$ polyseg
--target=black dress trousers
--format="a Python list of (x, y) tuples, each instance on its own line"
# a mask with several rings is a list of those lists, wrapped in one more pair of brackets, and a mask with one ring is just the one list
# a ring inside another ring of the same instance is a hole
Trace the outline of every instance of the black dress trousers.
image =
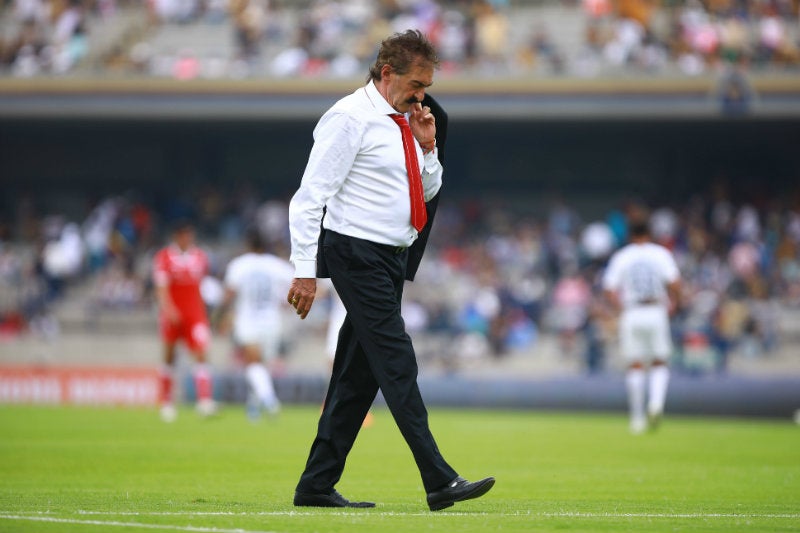
[(458, 475), (441, 456), (428, 425), (428, 415), (417, 384), (418, 369), (414, 349), (401, 315), (401, 303), (408, 251), (327, 231), (323, 242), (326, 265), (334, 286), (348, 313), (339, 334), (332, 375), (318, 429), (305, 469), (297, 487), (298, 491), (309, 493), (329, 493), (340, 479), (345, 463), (362, 423), (379, 389), (413, 455), (420, 472), (426, 493), (435, 490), (454, 479)]

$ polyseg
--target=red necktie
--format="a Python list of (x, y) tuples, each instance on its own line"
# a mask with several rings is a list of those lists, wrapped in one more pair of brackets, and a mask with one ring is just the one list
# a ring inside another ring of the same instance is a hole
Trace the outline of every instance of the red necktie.
[(406, 118), (403, 114), (391, 114), (390, 117), (397, 123), (401, 130), (404, 150), (406, 167), (409, 183), (409, 188), (411, 212), (411, 223), (418, 232), (421, 232), (427, 221), (427, 213), (424, 201), (422, 182), (413, 136), (408, 122)]

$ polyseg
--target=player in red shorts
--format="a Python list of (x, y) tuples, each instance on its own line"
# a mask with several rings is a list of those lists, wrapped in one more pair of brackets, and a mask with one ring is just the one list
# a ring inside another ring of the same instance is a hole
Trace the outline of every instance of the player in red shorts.
[(153, 276), (160, 312), (159, 321), (164, 350), (164, 366), (162, 370), (160, 398), (162, 420), (172, 422), (177, 415), (172, 396), (174, 367), (177, 341), (182, 340), (197, 362), (194, 371), (194, 379), (197, 396), (197, 410), (202, 415), (207, 416), (216, 413), (216, 406), (212, 396), (212, 384), (210, 370), (206, 362), (206, 353), (210, 337), (210, 330), (205, 305), (200, 292), (200, 285), (208, 270), (208, 259), (205, 253), (195, 245), (195, 231), (191, 223), (182, 222), (175, 226), (171, 244), (160, 250), (154, 257)]

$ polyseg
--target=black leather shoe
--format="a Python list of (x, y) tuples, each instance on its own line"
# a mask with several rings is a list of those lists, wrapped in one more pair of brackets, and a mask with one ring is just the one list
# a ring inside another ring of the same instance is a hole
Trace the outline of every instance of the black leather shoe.
[(479, 497), (487, 493), (493, 486), (496, 478), (490, 477), (474, 482), (470, 482), (459, 476), (442, 488), (427, 495), (427, 502), (431, 511), (436, 511), (450, 507), (456, 502), (467, 500)]
[(294, 497), (294, 506), (324, 507), (338, 507), (361, 508), (370, 508), (375, 507), (375, 503), (371, 502), (353, 502), (348, 500), (335, 490), (328, 494), (315, 494), (296, 491)]

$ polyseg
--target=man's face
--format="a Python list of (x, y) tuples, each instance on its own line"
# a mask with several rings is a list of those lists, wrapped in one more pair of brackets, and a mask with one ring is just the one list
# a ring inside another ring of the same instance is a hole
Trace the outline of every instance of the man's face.
[(193, 245), (195, 238), (195, 234), (192, 228), (182, 228), (174, 233), (174, 238), (175, 242), (178, 247), (182, 250), (186, 250)]
[(432, 65), (415, 62), (406, 74), (398, 74), (387, 65), (381, 75), (385, 77), (387, 84), (387, 99), (394, 109), (401, 113), (408, 112), (412, 104), (421, 102), (425, 95), (425, 90), (433, 84), (434, 69)]

